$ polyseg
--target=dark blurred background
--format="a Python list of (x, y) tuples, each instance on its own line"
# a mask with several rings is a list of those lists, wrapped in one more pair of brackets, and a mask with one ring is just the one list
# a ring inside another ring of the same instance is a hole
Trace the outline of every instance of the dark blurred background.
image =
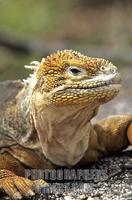
[(16, 0), (0, 0), (0, 80), (24, 78), (31, 72), (23, 67), (25, 64), (29, 64), (32, 60), (36, 60), (40, 61), (42, 57), (44, 57), (58, 49), (75, 49), (90, 56), (106, 58), (114, 62), (117, 66), (122, 67), (128, 66), (131, 67), (132, 63), (132, 0), (64, 0), (66, 1), (58, 0), (53, 1), (45, 0), (24, 0), (20, 1)]

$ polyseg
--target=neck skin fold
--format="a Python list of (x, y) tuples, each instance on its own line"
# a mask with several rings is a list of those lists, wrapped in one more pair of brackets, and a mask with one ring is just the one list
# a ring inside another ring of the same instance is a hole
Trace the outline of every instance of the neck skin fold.
[(48, 160), (57, 165), (62, 166), (67, 166), (69, 167), (74, 165), (81, 160), (85, 153), (88, 147), (90, 131), (91, 129), (90, 119), (95, 115), (96, 108), (91, 109), (83, 105), (65, 106), (53, 106), (42, 103), (45, 102), (40, 94), (34, 96), (32, 100), (32, 114), (34, 122), (38, 135), (41, 145), (43, 153)]

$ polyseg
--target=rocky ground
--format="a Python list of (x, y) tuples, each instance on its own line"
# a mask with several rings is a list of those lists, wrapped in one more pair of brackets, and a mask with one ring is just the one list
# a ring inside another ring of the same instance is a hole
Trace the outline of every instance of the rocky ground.
[[(97, 163), (88, 168), (92, 173), (92, 170), (97, 170), (98, 172), (102, 172), (102, 175), (93, 177), (90, 180), (78, 182), (73, 181), (68, 183), (60, 183), (56, 186), (59, 188), (62, 187), (62, 190), (53, 190), (53, 184), (50, 184), (50, 190), (48, 194), (39, 194), (32, 198), (32, 200), (55, 200), (53, 199), (60, 200), (113, 200), (132, 200), (132, 150), (125, 152), (120, 153), (122, 154), (115, 155), (112, 157), (102, 159)], [(111, 102), (103, 106), (98, 117), (94, 121), (101, 118), (111, 114), (115, 114), (132, 113), (132, 67), (124, 68), (121, 71), (123, 77), (123, 86), (122, 90), (117, 98)], [(9, 200), (10, 198), (1, 195), (0, 200)], [(64, 188), (66, 188), (65, 190), (64, 192)]]
[[(46, 193), (48, 194), (43, 194), (39, 195), (39, 194), (32, 198), (32, 200), (86, 200), (131, 200), (132, 198), (132, 152), (130, 151), (108, 158), (102, 159), (97, 163), (89, 168), (91, 171), (96, 169), (101, 172), (102, 170), (102, 176), (98, 177), (96, 176), (90, 180), (85, 182), (70, 182), (54, 184), (50, 184), (50, 191)], [(11, 200), (9, 199), (11, 198), (2, 196), (0, 200)], [(56, 188), (62, 188), (58, 190), (56, 189), (55, 191), (53, 185), (56, 185)]]

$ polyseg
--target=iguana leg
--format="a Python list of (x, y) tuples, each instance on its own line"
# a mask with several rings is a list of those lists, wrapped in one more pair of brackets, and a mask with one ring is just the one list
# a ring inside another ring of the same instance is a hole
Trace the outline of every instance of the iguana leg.
[(13, 172), (15, 172), (15, 174), (22, 176), (24, 176), (25, 170), (24, 166), (16, 159), (10, 154), (7, 152), (0, 154), (0, 169), (4, 169), (9, 170)]
[(119, 115), (120, 116), (111, 116), (105, 119), (98, 122), (97, 124), (93, 125), (90, 135), (89, 145), (87, 150), (83, 158), (79, 163), (79, 167), (81, 165), (86, 165), (89, 163), (95, 162), (96, 161), (101, 157), (105, 156), (106, 155), (111, 155), (124, 149), (130, 145), (132, 145), (132, 116), (130, 115), (123, 116)]
[(8, 153), (5, 153), (0, 155), (0, 188), (6, 192), (12, 199), (21, 199), (22, 197), (23, 196), (30, 197), (34, 195), (34, 193), (35, 187), (39, 187), (37, 186), (43, 187), (47, 185), (47, 183), (46, 182), (42, 180), (38, 180), (34, 181), (27, 179), (21, 176), (17, 176), (17, 175), (12, 172), (14, 172), (20, 175), (24, 174), (24, 168), (22, 164), (16, 159)]
[(132, 123), (131, 123), (128, 128), (127, 133), (128, 139), (131, 145), (132, 145)]

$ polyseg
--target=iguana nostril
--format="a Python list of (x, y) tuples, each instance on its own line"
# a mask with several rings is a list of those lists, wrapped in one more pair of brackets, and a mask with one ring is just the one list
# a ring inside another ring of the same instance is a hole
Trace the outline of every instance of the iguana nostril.
[(102, 66), (100, 67), (100, 71), (106, 74), (112, 73), (113, 74), (117, 73), (117, 68), (116, 67), (112, 65), (113, 66)]
[(111, 72), (110, 71), (110, 67), (108, 66), (103, 65), (103, 66), (100, 67), (100, 71), (107, 73)]
[(108, 70), (105, 66), (101, 66), (100, 69), (102, 71)]

